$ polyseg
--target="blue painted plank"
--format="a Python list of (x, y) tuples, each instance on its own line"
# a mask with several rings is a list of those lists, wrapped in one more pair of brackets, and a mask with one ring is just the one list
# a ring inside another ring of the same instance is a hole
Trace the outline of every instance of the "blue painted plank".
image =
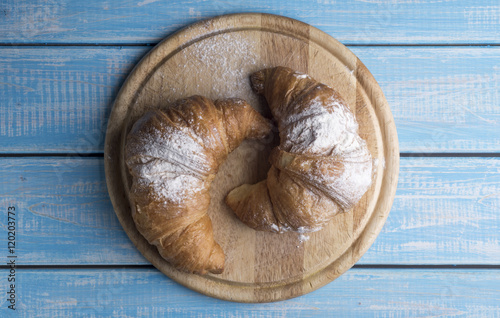
[[(16, 252), (19, 264), (96, 264), (147, 263), (129, 240), (117, 219), (108, 195), (102, 158), (55, 158), (0, 158), (0, 174), (2, 178), (0, 185), (0, 204), (5, 211), (9, 205), (16, 209)], [(1, 219), (0, 242), (7, 247), (7, 216)]]
[(500, 194), (500, 158), (401, 158), (400, 173), (396, 196), (391, 212), (384, 228), (372, 247), (361, 259), (360, 263), (375, 264), (487, 264), (496, 265), (500, 264)]
[[(66, 153), (81, 154), (97, 152), (102, 153), (107, 121), (114, 98), (128, 73), (137, 61), (148, 51), (148, 47), (75, 47), (10, 48), (2, 47), (0, 51), (0, 153)], [(394, 116), (398, 130), (401, 152), (500, 152), (500, 78), (497, 73), (500, 68), (500, 47), (479, 48), (391, 47), (352, 47), (353, 52), (367, 65), (384, 91)]]
[[(358, 264), (500, 264), (500, 158), (401, 158), (401, 168), (398, 188), (394, 204), (385, 226), (373, 245)], [(0, 205), (5, 208), (12, 204), (17, 210), (17, 238), (19, 263), (28, 265), (77, 265), (84, 264), (93, 265), (148, 264), (128, 239), (116, 218), (107, 193), (102, 158), (55, 158), (0, 158)], [(7, 218), (0, 218), (0, 246), (7, 246)]]
[(29, 48), (24, 47), (14, 48), (0, 48), (0, 139), (0, 149), (5, 152), (41, 153), (69, 152), (76, 154), (84, 154), (98, 151), (102, 152), (107, 124), (112, 102), (127, 75), (148, 48), (137, 48), (124, 50), (120, 47), (82, 48), (55, 47)]
[(177, 29), (199, 20), (223, 14), (246, 12), (261, 12), (282, 15), (297, 19), (315, 26), (348, 44), (391, 44), (398, 43), (413, 44), (430, 43), (434, 44), (473, 43), (500, 43), (500, 27), (497, 20), (500, 14), (500, 5), (497, 0), (437, 1), (428, 0), (414, 1), (387, 1), (383, 0), (361, 1), (316, 0), (312, 1), (296, 0), (214, 1), (195, 0), (171, 1), (142, 0), (126, 1), (101, 1), (97, 0), (77, 1), (42, 0), (26, 1), (2, 0), (0, 4), (0, 43), (155, 43)]
[[(7, 283), (0, 284), (0, 293), (4, 296), (0, 302), (0, 316), (5, 317), (258, 317), (365, 317), (498, 317), (500, 310), (500, 270), (424, 270), (370, 269), (351, 269), (333, 282), (311, 293), (297, 298), (275, 303), (251, 304), (236, 303), (210, 298), (178, 285), (154, 269), (61, 269), (57, 270), (35, 269), (30, 270), (18, 269), (16, 273), (16, 312), (8, 309), (5, 295), (9, 290)], [(7, 278), (8, 270), (1, 269), (0, 275)]]
[(385, 94), (396, 122), (401, 152), (500, 152), (500, 48), (450, 48), (432, 47), (368, 48), (352, 47), (352, 51), (356, 54), (374, 75)]

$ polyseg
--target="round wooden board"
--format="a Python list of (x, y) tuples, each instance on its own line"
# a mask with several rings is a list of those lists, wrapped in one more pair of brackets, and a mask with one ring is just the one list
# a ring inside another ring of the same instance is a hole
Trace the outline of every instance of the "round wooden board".
[[(227, 300), (245, 302), (265, 302), (281, 300), (305, 294), (329, 283), (354, 265), (374, 241), (388, 216), (395, 194), (399, 165), (399, 152), (395, 124), (384, 95), (373, 77), (355, 55), (339, 42), (314, 27), (286, 17), (264, 14), (236, 14), (221, 16), (194, 24), (165, 39), (143, 58), (130, 75), (118, 94), (110, 116), (105, 144), (105, 167), (109, 193), (117, 215), (127, 234), (144, 256), (162, 272), (179, 283), (204, 294)], [(196, 94), (204, 95), (213, 99), (229, 97), (243, 98), (264, 115), (270, 115), (265, 105), (251, 90), (248, 77), (253, 71), (278, 65), (291, 67), (335, 88), (350, 105), (359, 123), (360, 134), (366, 141), (376, 164), (376, 170), (371, 188), (353, 210), (338, 215), (323, 230), (305, 235), (295, 233), (277, 234), (257, 232), (243, 225), (223, 202), (225, 195), (233, 188), (244, 183), (254, 183), (265, 178), (269, 168), (268, 157), (272, 142), (246, 141), (232, 153), (221, 167), (212, 185), (212, 198), (209, 214), (213, 222), (215, 238), (224, 250), (226, 257), (225, 271), (219, 275), (193, 275), (177, 271), (160, 257), (155, 247), (151, 246), (137, 231), (133, 222), (127, 193), (130, 185), (130, 178), (123, 162), (123, 148), (125, 137), (134, 121), (149, 108), (166, 107), (177, 99)]]

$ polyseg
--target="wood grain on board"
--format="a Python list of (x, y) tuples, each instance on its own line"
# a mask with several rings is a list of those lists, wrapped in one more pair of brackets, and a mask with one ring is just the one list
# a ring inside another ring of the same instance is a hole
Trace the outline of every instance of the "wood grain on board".
[[(151, 48), (145, 47), (63, 47), (21, 48), (0, 47), (0, 113), (5, 115), (0, 116), (0, 153), (63, 153), (82, 154), (103, 152), (105, 131), (113, 100), (126, 77), (133, 67)], [(384, 92), (396, 122), (401, 152), (498, 152), (500, 148), (500, 94), (499, 89), (500, 47), (349, 47), (372, 73)]]
[[(336, 278), (353, 265), (370, 246), (382, 227), (393, 201), (399, 168), (399, 151), (394, 122), (383, 93), (365, 66), (344, 46), (326, 34), (302, 22), (274, 15), (245, 14), (220, 17), (192, 25), (164, 41), (147, 54), (134, 69), (118, 94), (110, 116), (105, 145), (105, 166), (108, 189), (118, 218), (131, 239), (144, 256), (166, 275), (193, 289), (218, 298), (248, 302), (263, 302), (280, 300), (298, 296), (316, 289)], [(149, 245), (138, 232), (131, 218), (132, 208), (126, 203), (131, 180), (123, 159), (126, 136), (134, 122), (149, 109), (164, 107), (178, 99), (195, 94), (203, 95), (213, 99), (237, 96), (246, 100), (257, 109), (266, 108), (250, 88), (248, 75), (258, 70), (277, 66), (287, 66), (309, 74), (316, 79), (333, 87), (341, 94), (356, 115), (360, 127), (359, 131), (375, 161), (375, 172), (371, 187), (352, 210), (338, 215), (320, 231), (311, 234), (305, 242), (299, 233), (273, 234), (256, 232), (242, 225), (224, 203), (224, 197), (228, 191), (244, 183), (255, 183), (263, 173), (269, 169), (268, 157), (248, 154), (268, 153), (274, 146), (270, 143), (246, 142), (229, 155), (211, 186), (211, 202), (208, 213), (212, 220), (215, 238), (226, 254), (226, 265), (223, 274), (202, 276), (180, 273), (161, 257), (154, 246)]]
[(293, 0), (284, 2), (276, 0), (232, 1), (204, 1), (200, 0), (164, 1), (149, 0), (103, 1), (95, 0), (81, 1), (37, 0), (35, 1), (8, 1), (0, 4), (0, 43), (87, 43), (91, 44), (156, 43), (171, 33), (194, 22), (221, 14), (251, 12), (273, 13), (297, 19), (319, 28), (347, 44), (464, 44), (500, 43), (500, 30), (498, 23), (500, 4), (495, 0), (438, 1), (432, 0), (405, 1), (373, 0), (351, 0), (347, 1), (329, 0), (315, 0), (311, 1)]

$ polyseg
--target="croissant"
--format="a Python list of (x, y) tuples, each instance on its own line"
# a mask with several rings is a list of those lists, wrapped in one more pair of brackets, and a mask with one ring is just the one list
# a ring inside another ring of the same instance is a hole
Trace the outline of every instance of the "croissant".
[(251, 80), (253, 91), (264, 96), (278, 125), (280, 141), (279, 146), (273, 149), (269, 160), (272, 165), (265, 180), (253, 185), (245, 184), (232, 190), (227, 196), (225, 200), (242, 222), (257, 230), (276, 232), (294, 231), (303, 233), (317, 231), (330, 221), (337, 213), (347, 211), (357, 203), (371, 185), (372, 173), (372, 159), (365, 142), (358, 134), (358, 125), (353, 114), (346, 103), (335, 90), (313, 79), (309, 76), (284, 67), (277, 67), (259, 71), (251, 75)]
[(227, 99), (213, 102), (203, 96), (194, 96), (178, 101), (164, 111), (156, 110), (149, 111), (135, 123), (127, 137), (125, 149), (125, 160), (132, 178), (130, 197), (133, 207), (132, 216), (138, 230), (149, 243), (156, 246), (161, 256), (178, 269), (187, 272), (203, 274), (210, 272), (217, 274), (223, 272), (225, 257), (223, 251), (218, 243), (214, 240), (212, 224), (207, 212), (210, 200), (209, 189), (219, 166), (231, 151), (237, 147), (245, 138), (262, 138), (270, 132), (271, 126), (268, 120), (264, 118), (247, 103), (239, 99)]

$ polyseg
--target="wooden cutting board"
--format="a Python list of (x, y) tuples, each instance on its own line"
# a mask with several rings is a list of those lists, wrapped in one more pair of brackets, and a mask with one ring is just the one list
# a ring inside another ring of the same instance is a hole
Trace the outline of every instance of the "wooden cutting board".
[[(399, 152), (395, 125), (384, 95), (373, 77), (355, 55), (339, 42), (316, 28), (286, 17), (264, 14), (236, 14), (217, 17), (191, 25), (167, 38), (146, 55), (132, 72), (118, 94), (110, 116), (105, 145), (105, 167), (109, 193), (117, 215), (127, 234), (144, 256), (162, 272), (179, 283), (202, 293), (221, 299), (244, 302), (270, 302), (298, 296), (314, 290), (332, 281), (346, 271), (365, 253), (380, 231), (389, 213), (395, 193), (399, 166)], [(249, 74), (260, 69), (280, 65), (291, 67), (335, 88), (350, 105), (359, 122), (361, 138), (365, 138), (376, 164), (376, 171), (371, 188), (352, 211), (338, 215), (321, 231), (304, 235), (295, 233), (275, 234), (254, 231), (241, 223), (222, 200), (230, 190), (244, 183), (254, 183), (265, 178), (269, 168), (268, 155), (273, 145), (272, 141), (246, 141), (232, 153), (221, 167), (212, 185), (212, 198), (209, 214), (213, 222), (215, 238), (224, 250), (226, 257), (225, 271), (220, 275), (195, 275), (183, 273), (173, 269), (137, 231), (133, 222), (127, 193), (130, 186), (130, 178), (123, 162), (124, 138), (133, 123), (147, 109), (167, 106), (178, 99), (196, 94), (204, 95), (213, 99), (231, 97), (243, 98), (264, 115), (269, 116), (269, 109), (250, 89)]]

